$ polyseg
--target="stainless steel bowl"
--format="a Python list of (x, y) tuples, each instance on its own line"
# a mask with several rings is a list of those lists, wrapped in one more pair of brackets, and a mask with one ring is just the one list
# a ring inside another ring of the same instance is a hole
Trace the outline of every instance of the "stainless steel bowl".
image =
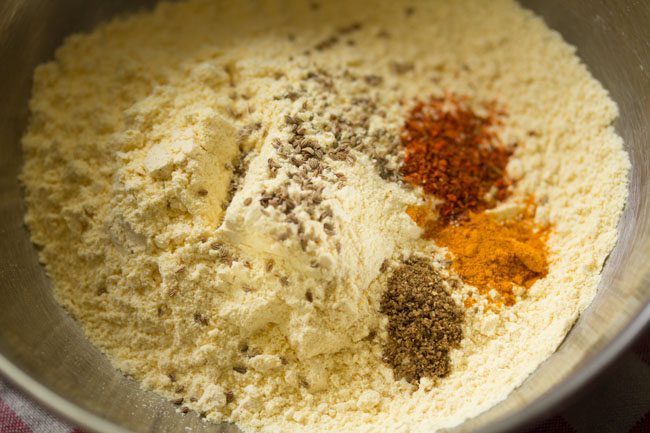
[[(65, 36), (73, 32), (87, 30), (100, 21), (137, 7), (149, 7), (151, 2), (68, 0), (4, 0), (0, 5), (0, 373), (44, 405), (92, 432), (182, 432), (189, 426), (193, 433), (238, 431), (234, 426), (204, 424), (197, 416), (177, 414), (173, 405), (150, 393), (140, 390), (136, 383), (113, 370), (107, 360), (85, 340), (78, 326), (53, 300), (50, 284), (38, 262), (36, 252), (23, 225), (24, 205), (17, 177), (21, 164), (20, 137), (25, 126), (32, 71), (37, 64), (48, 59)], [(524, 5), (539, 13), (572, 44), (576, 45), (582, 58), (619, 104), (621, 115), (616, 127), (624, 139), (632, 161), (629, 201), (619, 227), (620, 239), (605, 267), (600, 290), (593, 304), (577, 323), (558, 351), (503, 403), (454, 430), (492, 432), (511, 430), (541, 415), (564, 400), (588, 382), (617, 356), (643, 328), (650, 318), (650, 72), (650, 3), (640, 0), (523, 0)]]

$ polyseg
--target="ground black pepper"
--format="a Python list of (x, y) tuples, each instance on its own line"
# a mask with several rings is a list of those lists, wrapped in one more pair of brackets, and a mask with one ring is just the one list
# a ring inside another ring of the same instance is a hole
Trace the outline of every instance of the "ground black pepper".
[(403, 378), (410, 383), (417, 384), (422, 377), (444, 377), (449, 374), (451, 367), (449, 353), (451, 349), (458, 346), (463, 336), (462, 327), (464, 312), (454, 301), (444, 286), (444, 282), (426, 258), (413, 258), (398, 266), (388, 280), (388, 285), (381, 302), (381, 310), (388, 318), (388, 337), (383, 350), (383, 360), (393, 368), (397, 380)]

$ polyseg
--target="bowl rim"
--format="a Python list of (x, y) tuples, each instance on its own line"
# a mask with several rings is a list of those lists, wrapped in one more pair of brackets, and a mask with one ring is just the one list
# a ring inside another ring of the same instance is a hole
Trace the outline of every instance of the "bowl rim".
[[(527, 424), (534, 422), (550, 412), (583, 388), (618, 358), (636, 339), (650, 323), (650, 302), (648, 300), (611, 341), (585, 363), (583, 367), (573, 372), (563, 381), (545, 393), (539, 396), (523, 409), (512, 415), (505, 414), (490, 424), (475, 431), (482, 433), (510, 432)], [(0, 353), (0, 375), (10, 383), (47, 410), (78, 427), (93, 433), (134, 433), (133, 431), (120, 426), (70, 401), (38, 382)], [(648, 284), (645, 280), (641, 284)]]

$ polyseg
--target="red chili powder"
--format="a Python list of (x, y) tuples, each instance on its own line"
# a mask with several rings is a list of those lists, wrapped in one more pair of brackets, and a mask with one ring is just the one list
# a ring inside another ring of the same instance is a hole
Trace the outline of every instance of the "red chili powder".
[(493, 207), (497, 202), (509, 197), (511, 181), (507, 178), (505, 170), (512, 151), (504, 147), (493, 128), (499, 124), (498, 117), (501, 113), (497, 112), (493, 105), (485, 107), (489, 113), (486, 117), (476, 114), (464, 101), (452, 96), (442, 98), (432, 98), (425, 102), (417, 102), (411, 111), (401, 131), (401, 140), (405, 148), (405, 158), (402, 168), (403, 179), (413, 185), (421, 186), (425, 192), (443, 200), (443, 204), (438, 207), (439, 221), (443, 225), (466, 216), (470, 212), (477, 212)]

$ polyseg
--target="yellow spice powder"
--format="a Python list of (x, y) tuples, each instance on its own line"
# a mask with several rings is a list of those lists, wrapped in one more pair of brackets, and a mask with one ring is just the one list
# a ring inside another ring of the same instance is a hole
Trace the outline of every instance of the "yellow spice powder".
[(496, 298), (496, 302), (512, 306), (515, 302), (514, 287), (530, 288), (534, 282), (548, 273), (547, 249), (545, 243), (548, 233), (548, 228), (543, 228), (536, 225), (530, 212), (515, 220), (499, 221), (487, 213), (471, 214), (467, 220), (444, 227), (431, 235), (437, 244), (448, 248), (453, 257), (452, 268), (466, 283), (476, 287), (481, 295), (486, 295), (493, 289), (501, 296)]

